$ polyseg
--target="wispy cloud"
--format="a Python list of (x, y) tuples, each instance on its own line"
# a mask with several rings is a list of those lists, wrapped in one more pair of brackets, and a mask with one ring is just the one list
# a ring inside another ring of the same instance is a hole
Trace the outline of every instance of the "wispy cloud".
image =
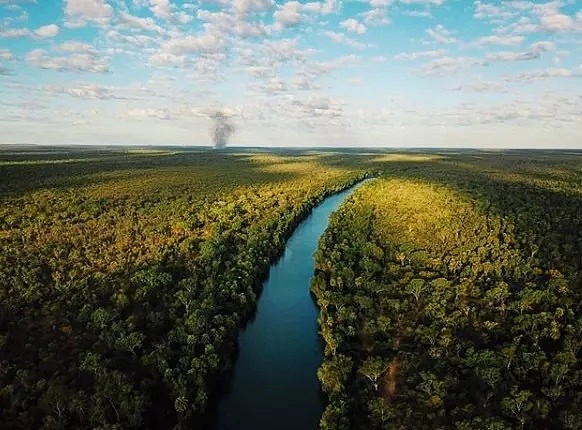
[(51, 69), (61, 71), (91, 72), (100, 73), (105, 73), (109, 71), (109, 66), (104, 60), (94, 55), (88, 54), (73, 54), (66, 56), (52, 56), (42, 49), (36, 49), (29, 52), (26, 56), (26, 61), (32, 66), (43, 69)]
[(442, 24), (438, 24), (436, 27), (432, 28), (426, 30), (426, 33), (430, 36), (432, 40), (440, 44), (453, 44), (458, 40), (453, 36), (451, 31), (445, 28)]
[(360, 42), (358, 42), (342, 33), (333, 31), (325, 31), (323, 34), (335, 42), (341, 44), (348, 46), (352, 48), (361, 50), (365, 48), (366, 45)]
[(42, 26), (35, 29), (21, 28), (13, 28), (1, 31), (0, 32), (0, 38), (12, 39), (17, 38), (24, 38), (26, 37), (36, 39), (40, 39), (53, 38), (58, 35), (60, 28), (55, 24), (51, 24)]

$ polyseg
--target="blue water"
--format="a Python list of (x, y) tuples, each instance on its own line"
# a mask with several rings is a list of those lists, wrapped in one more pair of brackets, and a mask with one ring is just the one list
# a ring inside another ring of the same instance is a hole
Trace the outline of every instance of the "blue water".
[(302, 430), (317, 429), (323, 405), (316, 373), (323, 359), (323, 352), (318, 333), (318, 310), (310, 294), (310, 281), (314, 271), (313, 255), (316, 250), (318, 242), (328, 223), (329, 216), (359, 185), (327, 198), (298, 226), (288, 241), (282, 258), (272, 266), (260, 297), (255, 317), (239, 335), (239, 355), (233, 371), (230, 387), (223, 393), (218, 406), (218, 428), (224, 430)]

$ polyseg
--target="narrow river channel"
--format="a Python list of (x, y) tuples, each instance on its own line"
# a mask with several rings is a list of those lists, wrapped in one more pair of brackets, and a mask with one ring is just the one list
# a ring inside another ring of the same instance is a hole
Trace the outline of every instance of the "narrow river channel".
[(329, 217), (352, 192), (363, 183), (359, 183), (351, 188), (327, 198), (298, 226), (286, 244), (284, 255), (271, 268), (259, 300), (255, 317), (238, 336), (239, 354), (230, 383), (221, 396), (218, 407), (218, 429), (223, 430), (304, 430), (317, 429), (323, 405), (316, 373), (323, 359), (323, 352), (318, 333), (318, 310), (310, 294), (310, 283), (314, 270), (313, 255), (317, 248), (318, 241), (327, 226)]

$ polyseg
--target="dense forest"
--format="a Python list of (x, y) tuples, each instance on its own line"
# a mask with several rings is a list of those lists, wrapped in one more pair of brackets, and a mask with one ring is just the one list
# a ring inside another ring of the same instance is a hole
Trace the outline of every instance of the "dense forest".
[(237, 332), (252, 315), (269, 266), (281, 252), (292, 230), (322, 198), (369, 176), (377, 177), (363, 186), (332, 217), (318, 249), (312, 290), (320, 309), (320, 326), (326, 357), (318, 373), (328, 404), (320, 422), (323, 429), (439, 428), (476, 429), (582, 429), (582, 371), (579, 360), (582, 343), (582, 154), (574, 152), (513, 152), (445, 151), (392, 153), (380, 151), (306, 152), (127, 150), (54, 148), (0, 152), (0, 429), (120, 428), (202, 428), (218, 382), (235, 360)]
[(312, 289), (321, 310), (320, 327), (325, 344), (325, 361), (317, 372), (329, 402), (321, 420), (322, 429), (582, 429), (582, 367), (579, 360), (582, 343), (582, 157), (580, 153), (510, 152), (412, 155), (387, 155), (368, 161), (378, 169), (378, 178), (361, 188), (332, 217), (318, 249)]
[(323, 196), (344, 188), (364, 176), (364, 169), (338, 167), (339, 158), (329, 155), (323, 164), (316, 155), (233, 154), (225, 152), (164, 152), (74, 151), (64, 150), (37, 154), (0, 152), (0, 248), (0, 429), (65, 428), (199, 428), (218, 376), (233, 364), (237, 330), (251, 314), (270, 263), (279, 254), (294, 227)]

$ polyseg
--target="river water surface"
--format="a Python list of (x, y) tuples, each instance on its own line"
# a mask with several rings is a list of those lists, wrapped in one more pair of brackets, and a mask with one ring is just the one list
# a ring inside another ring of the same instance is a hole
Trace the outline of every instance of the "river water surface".
[(222, 394), (218, 406), (218, 428), (222, 430), (304, 430), (317, 429), (323, 406), (319, 385), (316, 373), (323, 359), (323, 349), (318, 333), (318, 310), (310, 294), (310, 281), (314, 272), (313, 254), (316, 250), (319, 239), (327, 226), (329, 216), (362, 182), (354, 187), (326, 198), (296, 229), (288, 241), (282, 258), (272, 266), (259, 299), (255, 317), (241, 332), (238, 339), (239, 353), (229, 385)]

